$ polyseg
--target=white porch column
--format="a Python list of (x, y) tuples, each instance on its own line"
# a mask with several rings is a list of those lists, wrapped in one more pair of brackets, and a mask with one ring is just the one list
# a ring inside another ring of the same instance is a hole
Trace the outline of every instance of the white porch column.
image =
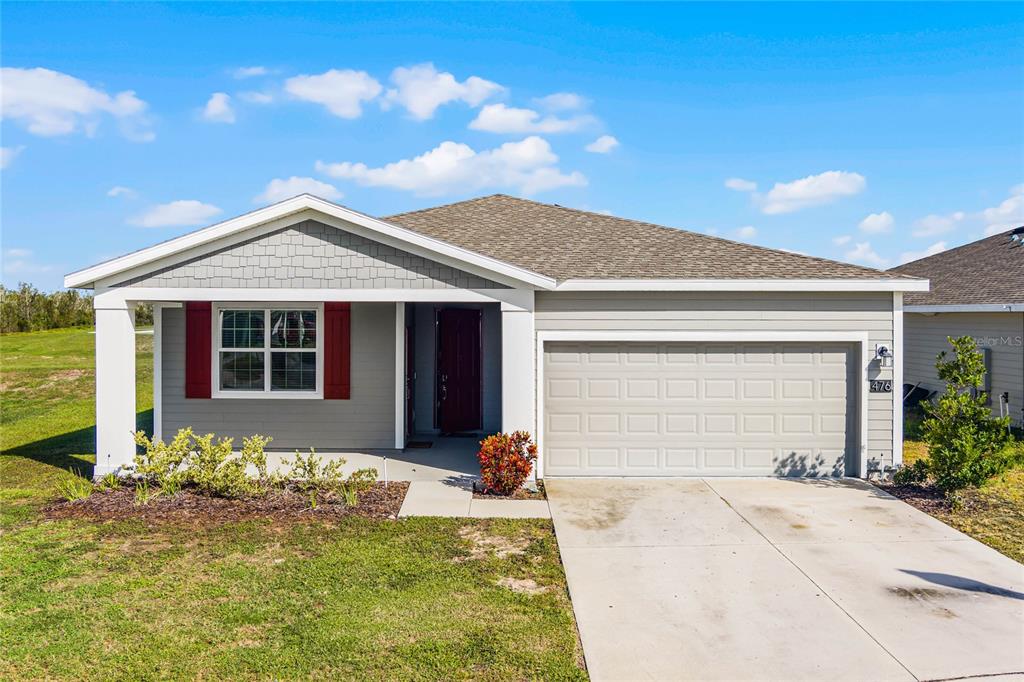
[(508, 433), (520, 430), (528, 431), (536, 440), (536, 389), (534, 319), (532, 304), (528, 310), (506, 303), (501, 303), (502, 361), (502, 431)]
[(132, 462), (135, 451), (133, 433), (136, 428), (135, 317), (134, 303), (121, 301), (101, 301), (97, 299), (95, 304), (96, 324), (96, 463), (94, 474), (97, 478)]
[(394, 438), (394, 447), (399, 450), (404, 449), (405, 441), (406, 388), (405, 384), (406, 368), (405, 370), (406, 356), (405, 302), (400, 301), (395, 303), (395, 392), (394, 415), (395, 419)]

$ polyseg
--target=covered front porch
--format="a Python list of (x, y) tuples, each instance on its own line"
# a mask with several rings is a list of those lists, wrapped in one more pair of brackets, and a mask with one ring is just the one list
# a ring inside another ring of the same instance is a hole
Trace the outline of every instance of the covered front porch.
[[(346, 469), (373, 467), (391, 480), (467, 482), (479, 476), (475, 455), (479, 440), (490, 432), (524, 430), (535, 432), (533, 292), (514, 289), (442, 292), (409, 290), (263, 290), (114, 288), (96, 295), (97, 429), (97, 477), (131, 464), (136, 449), (133, 441), (135, 393), (134, 310), (139, 301), (154, 304), (154, 436), (169, 440), (181, 427), (236, 439), (256, 433), (274, 438), (268, 450), (273, 462), (314, 447), (321, 456), (346, 458)], [(343, 305), (348, 326), (333, 328), (330, 310)], [(189, 311), (198, 305), (209, 320), (198, 328)], [(348, 368), (338, 370), (338, 354), (343, 354)]]

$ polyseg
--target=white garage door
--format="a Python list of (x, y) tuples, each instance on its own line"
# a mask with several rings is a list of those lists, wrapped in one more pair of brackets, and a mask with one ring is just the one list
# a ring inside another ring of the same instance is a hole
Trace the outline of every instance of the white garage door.
[(545, 344), (543, 442), (546, 476), (743, 476), (830, 476), (856, 473), (857, 430), (853, 346), (834, 343), (665, 343), (661, 344), (549, 342)]

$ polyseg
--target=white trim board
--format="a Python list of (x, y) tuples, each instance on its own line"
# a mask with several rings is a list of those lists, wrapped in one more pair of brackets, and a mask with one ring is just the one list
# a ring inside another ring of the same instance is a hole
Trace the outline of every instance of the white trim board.
[(499, 278), (548, 289), (555, 288), (554, 279), (372, 217), (308, 194), (304, 194), (114, 259), (67, 274), (63, 286), (70, 288), (88, 288), (101, 281), (146, 265), (158, 269), (157, 262), (218, 241), (217, 248), (231, 242), (220, 242), (227, 238), (244, 234), (243, 239), (251, 238), (250, 230), (263, 226), (271, 231), (289, 223), (309, 218), (315, 218), (327, 224), (391, 243), (400, 243), (405, 248), (450, 265), (456, 262), (464, 269), (475, 266)]
[(903, 312), (908, 313), (921, 313), (925, 314), (946, 313), (996, 312), (1020, 312), (1024, 311), (1024, 303), (1008, 303), (1004, 304), (974, 304), (952, 305), (908, 305), (903, 307)]
[(903, 317), (903, 294), (899, 292), (893, 292), (893, 371), (893, 426), (892, 459), (894, 468), (902, 465), (903, 455), (903, 357), (904, 322)]
[(873, 280), (841, 279), (567, 279), (556, 286), (555, 291), (783, 291), (828, 292), (903, 291), (928, 291), (929, 281), (923, 280), (890, 278)]
[(839, 342), (854, 343), (859, 346), (861, 383), (857, 387), (859, 442), (859, 477), (867, 477), (868, 451), (868, 394), (869, 364), (868, 333), (852, 331), (834, 332), (791, 332), (675, 331), (541, 331), (537, 333), (536, 356), (537, 425), (536, 429), (538, 452), (537, 470), (544, 473), (544, 454), (543, 445), (545, 420), (544, 393), (544, 362), (545, 344), (549, 341), (617, 341), (676, 342)]
[(333, 289), (279, 288), (203, 288), (117, 287), (96, 292), (93, 301), (94, 309), (110, 308), (123, 309), (129, 301), (179, 302), (193, 301), (293, 303), (306, 302), (419, 302), (442, 303), (471, 302), (488, 303), (498, 302), (511, 309), (532, 310), (534, 304), (533, 289), (498, 289), (476, 290), (454, 288), (450, 289)]

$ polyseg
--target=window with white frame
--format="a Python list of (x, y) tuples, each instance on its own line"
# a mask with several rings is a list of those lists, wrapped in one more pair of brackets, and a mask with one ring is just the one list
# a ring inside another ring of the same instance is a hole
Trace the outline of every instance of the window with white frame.
[(218, 310), (218, 332), (216, 366), (218, 394), (223, 395), (249, 396), (314, 397), (321, 393), (320, 369), (321, 365), (320, 312), (319, 308), (235, 308), (225, 307)]

